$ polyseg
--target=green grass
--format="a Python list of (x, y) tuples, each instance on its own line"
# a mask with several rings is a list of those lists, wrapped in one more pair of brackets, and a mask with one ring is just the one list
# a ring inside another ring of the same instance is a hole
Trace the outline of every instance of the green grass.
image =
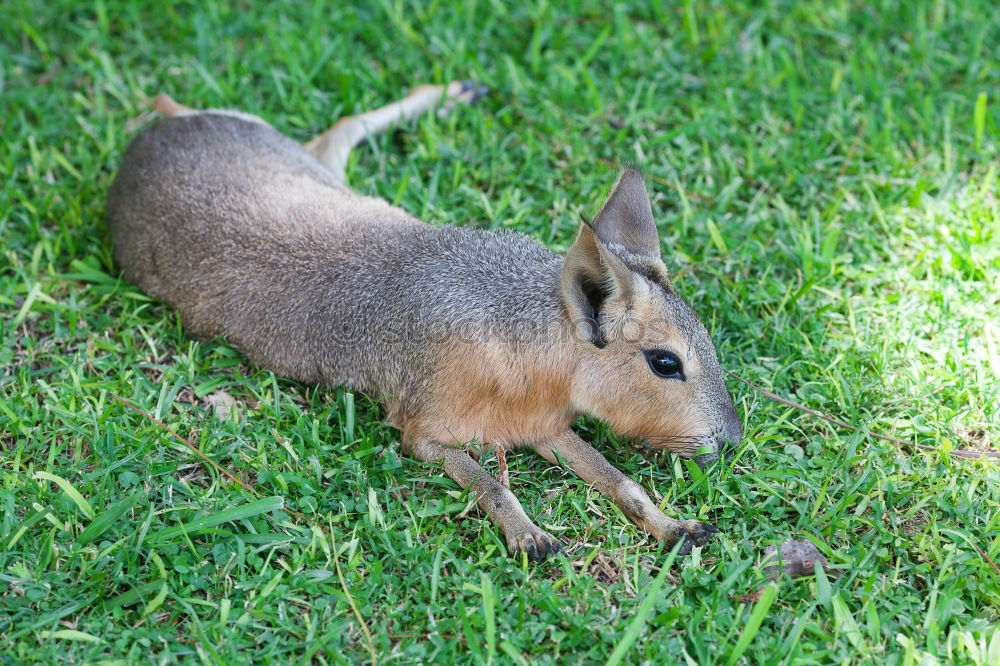
[[(776, 3), (752, 8), (730, 0), (627, 6), (601, 2), (376, 2), (357, 10), (338, 3), (94, 2), (11, 0), (0, 12), (0, 567), (0, 663), (207, 662), (341, 663), (368, 660), (369, 646), (354, 610), (365, 620), (381, 663), (596, 663), (761, 663), (997, 664), (1000, 658), (1000, 568), (1000, 503), (997, 462), (956, 460), (951, 448), (995, 450), (1000, 433), (1000, 221), (1000, 19), (992, 0)], [(724, 367), (793, 400), (872, 430), (934, 448), (916, 451), (831, 426), (730, 383), (749, 434), (736, 458), (703, 473), (681, 460), (615, 442), (602, 425), (585, 421), (580, 430), (680, 516), (702, 518), (724, 530), (708, 547), (661, 570), (669, 555), (589, 486), (523, 452), (511, 457), (511, 482), (530, 516), (565, 542), (570, 557), (535, 566), (508, 559), (501, 537), (439, 468), (402, 457), (397, 435), (366, 396), (296, 384), (249, 365), (222, 341), (198, 342), (184, 336), (175, 313), (118, 279), (102, 217), (105, 193), (128, 140), (147, 119), (148, 99), (162, 90), (195, 107), (241, 107), (302, 141), (344, 115), (387, 103), (415, 83), (480, 79), (494, 94), (445, 120), (427, 117), (354, 152), (350, 177), (355, 188), (379, 194), (429, 221), (516, 228), (564, 250), (582, 214), (593, 214), (621, 162), (636, 164), (650, 176), (667, 254), (678, 285), (714, 335)], [(767, 584), (760, 553), (790, 538), (812, 540), (832, 563), (829, 573)], [(259, 499), (203, 463), (153, 421), (113, 399), (118, 395), (169, 426), (256, 489)], [(217, 421), (203, 399), (221, 389), (237, 399), (238, 417)]]

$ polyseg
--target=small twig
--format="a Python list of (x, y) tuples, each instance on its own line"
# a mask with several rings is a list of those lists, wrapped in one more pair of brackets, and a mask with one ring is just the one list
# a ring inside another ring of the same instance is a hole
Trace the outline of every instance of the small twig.
[[(904, 446), (908, 446), (930, 451), (941, 451), (938, 448), (914, 443), (887, 436), (874, 433), (854, 426), (814, 410), (765, 390), (731, 372), (724, 370), (727, 374), (745, 384), (765, 397), (799, 410), (843, 428), (859, 432), (866, 435)], [(978, 459), (983, 458), (1000, 459), (1000, 453), (995, 452), (977, 451), (953, 450), (948, 452), (952, 456), (963, 458)]]
[(686, 196), (697, 199), (704, 203), (715, 205), (715, 201), (713, 199), (681, 187), (662, 178), (653, 174), (645, 174), (651, 179), (663, 185), (671, 188), (686, 195)]
[(503, 446), (499, 446), (495, 448), (495, 450), (497, 456), (499, 469), (498, 470), (497, 480), (502, 486), (509, 489), (510, 485), (509, 480), (509, 474), (508, 465), (506, 459), (506, 450)]
[(148, 420), (154, 423), (171, 435), (186, 446), (197, 456), (212, 466), (219, 472), (256, 497), (260, 496), (257, 491), (242, 481), (233, 474), (200, 451), (200, 449), (185, 438), (176, 433), (162, 422), (143, 410), (133, 405), (115, 394), (108, 394), (115, 400), (132, 410), (138, 413)]
[(979, 553), (982, 558), (991, 565), (996, 572), (1000, 575), (1000, 568), (988, 555), (980, 546), (974, 542), (968, 541)]

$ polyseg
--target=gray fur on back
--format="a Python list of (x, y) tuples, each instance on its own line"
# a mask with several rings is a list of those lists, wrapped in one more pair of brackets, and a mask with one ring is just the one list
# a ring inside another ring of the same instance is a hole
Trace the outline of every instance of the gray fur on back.
[(115, 257), (128, 280), (177, 309), (188, 332), (199, 337), (224, 336), (257, 364), (301, 381), (355, 387), (376, 397), (409, 394), (427, 375), (435, 346), (445, 342), (444, 327), (468, 322), (473, 312), (476, 325), (489, 327), (495, 337), (514, 336), (521, 325), (541, 326), (558, 317), (560, 258), (525, 235), (426, 225), (382, 200), (357, 194), (342, 186), (301, 146), (264, 124), (211, 112), (165, 119), (138, 135), (129, 148), (108, 197), (108, 216), (115, 240)]

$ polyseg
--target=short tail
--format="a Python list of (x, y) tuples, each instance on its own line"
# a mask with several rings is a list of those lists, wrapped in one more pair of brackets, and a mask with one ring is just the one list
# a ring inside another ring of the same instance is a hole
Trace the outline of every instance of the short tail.
[(193, 112), (193, 110), (178, 103), (167, 94), (158, 94), (153, 101), (152, 106), (155, 111), (166, 116), (182, 115)]

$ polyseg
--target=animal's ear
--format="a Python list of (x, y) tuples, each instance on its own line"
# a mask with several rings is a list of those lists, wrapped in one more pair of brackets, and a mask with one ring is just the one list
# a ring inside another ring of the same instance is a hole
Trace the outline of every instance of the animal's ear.
[(611, 246), (618, 245), (628, 253), (660, 259), (660, 243), (651, 208), (650, 202), (642, 176), (639, 172), (633, 169), (626, 169), (621, 175), (612, 192), (593, 222), (594, 231), (599, 239), (604, 243)]
[(616, 255), (606, 248), (589, 224), (582, 222), (576, 241), (567, 252), (561, 272), (561, 295), (578, 338), (590, 340), (600, 348), (606, 343), (601, 335), (600, 314), (605, 303), (612, 300), (629, 301), (633, 290), (634, 278), (631, 271)]

